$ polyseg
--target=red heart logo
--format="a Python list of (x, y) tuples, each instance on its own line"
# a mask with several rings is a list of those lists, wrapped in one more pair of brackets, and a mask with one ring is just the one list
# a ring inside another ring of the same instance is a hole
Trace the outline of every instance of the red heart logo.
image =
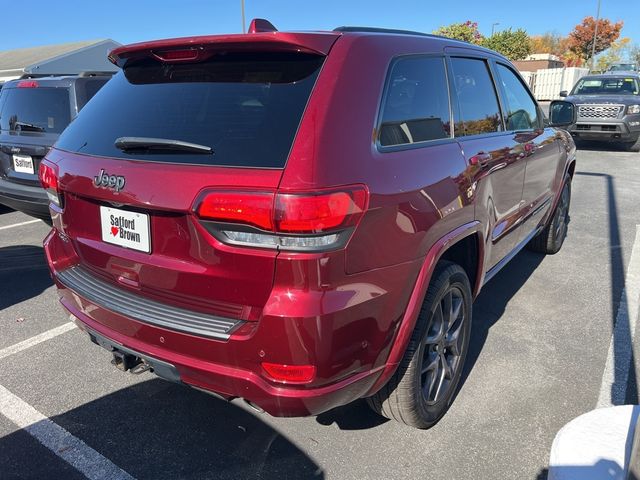
[(111, 227), (111, 234), (114, 236), (116, 236), (119, 230), (119, 228), (114, 226), (115, 227)]

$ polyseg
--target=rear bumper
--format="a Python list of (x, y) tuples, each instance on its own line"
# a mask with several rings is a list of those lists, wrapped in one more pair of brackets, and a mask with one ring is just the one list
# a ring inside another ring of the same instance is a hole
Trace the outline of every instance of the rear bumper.
[(4, 179), (0, 178), (0, 203), (13, 209), (44, 220), (50, 220), (49, 203), (46, 193), (43, 188), (39, 187), (29, 186), (8, 181)]
[[(291, 302), (283, 297), (282, 286), (274, 285), (274, 292), (259, 321), (244, 321), (225, 338), (200, 335), (137, 319), (99, 304), (99, 297), (91, 298), (75, 286), (65, 286), (60, 275), (77, 265), (71, 242), (54, 229), (45, 241), (45, 250), (54, 279), (59, 289), (61, 303), (75, 318), (81, 328), (106, 338), (111, 343), (173, 366), (183, 384), (214, 392), (226, 398), (244, 398), (275, 416), (297, 416), (316, 415), (370, 394), (382, 375), (390, 366), (386, 363), (405, 307), (422, 260), (356, 275), (348, 285), (340, 285), (333, 291), (296, 290), (294, 286), (285, 289)], [(270, 380), (261, 369), (262, 360), (293, 365), (311, 364), (317, 367), (317, 377), (307, 385), (287, 385)], [(401, 312), (394, 318), (389, 312)]]
[[(230, 400), (234, 398), (242, 398), (250, 401), (274, 416), (301, 416), (316, 415), (364, 396), (374, 384), (382, 372), (383, 367), (353, 375), (333, 384), (316, 388), (299, 388), (273, 385), (252, 371), (232, 365), (209, 362), (153, 345), (133, 336), (125, 335), (94, 320), (83, 312), (86, 308), (97, 308), (86, 303), (68, 290), (61, 297), (61, 304), (73, 315), (78, 327), (90, 334), (94, 331), (105, 338), (113, 345), (135, 353), (140, 356), (145, 357), (171, 365), (179, 375), (179, 381), (187, 385), (214, 392)], [(175, 339), (174, 333), (158, 329), (158, 338), (167, 343)], [(130, 321), (123, 319), (130, 328), (137, 329)], [(161, 377), (174, 380), (158, 372)], [(79, 302), (84, 308), (78, 308)]]

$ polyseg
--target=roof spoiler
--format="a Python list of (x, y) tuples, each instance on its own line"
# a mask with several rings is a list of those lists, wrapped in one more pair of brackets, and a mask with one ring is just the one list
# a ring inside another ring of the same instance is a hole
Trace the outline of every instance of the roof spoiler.
[(128, 62), (146, 58), (151, 58), (164, 63), (189, 63), (203, 61), (220, 52), (242, 51), (247, 52), (288, 52), (327, 55), (335, 41), (341, 34), (337, 32), (303, 33), (279, 32), (269, 21), (262, 19), (253, 19), (248, 34), (235, 34), (191, 37), (145, 42), (117, 47), (109, 53), (108, 57), (111, 62), (122, 69)]

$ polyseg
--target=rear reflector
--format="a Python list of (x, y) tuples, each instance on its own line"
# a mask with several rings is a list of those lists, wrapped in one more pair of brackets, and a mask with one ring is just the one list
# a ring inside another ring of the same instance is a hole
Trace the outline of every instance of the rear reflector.
[(312, 365), (291, 365), (263, 362), (262, 367), (270, 379), (276, 382), (283, 383), (296, 383), (298, 384), (311, 382), (315, 377), (316, 371), (316, 367)]
[(31, 80), (22, 80), (24, 81), (19, 81), (17, 85), (18, 88), (36, 88), (40, 85), (37, 81)]

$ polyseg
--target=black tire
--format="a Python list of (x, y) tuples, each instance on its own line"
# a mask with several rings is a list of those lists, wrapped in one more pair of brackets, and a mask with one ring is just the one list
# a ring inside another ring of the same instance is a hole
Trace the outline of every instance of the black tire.
[(632, 152), (640, 152), (640, 138), (633, 142), (628, 142), (624, 144), (625, 150)]
[(570, 219), (569, 212), (571, 197), (571, 176), (566, 176), (564, 183), (563, 188), (553, 214), (550, 220), (544, 229), (529, 242), (528, 248), (533, 251), (546, 254), (555, 254), (561, 249), (567, 234)]
[[(472, 315), (472, 295), (469, 280), (464, 270), (457, 264), (443, 261), (438, 264), (429, 286), (411, 339), (398, 369), (385, 386), (378, 392), (367, 400), (370, 407), (378, 414), (416, 428), (425, 429), (434, 425), (445, 414), (454, 398), (462, 372), (468, 349)], [(437, 314), (448, 311), (449, 315)], [(433, 390), (437, 383), (437, 391)]]

